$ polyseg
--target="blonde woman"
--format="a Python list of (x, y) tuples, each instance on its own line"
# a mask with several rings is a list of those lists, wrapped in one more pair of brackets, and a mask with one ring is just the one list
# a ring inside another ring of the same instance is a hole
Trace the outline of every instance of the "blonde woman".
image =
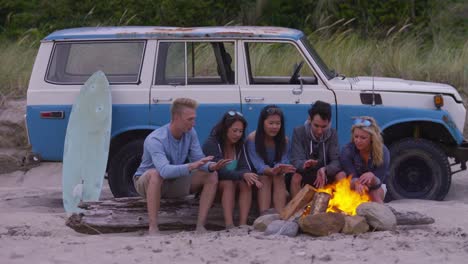
[(360, 193), (368, 192), (372, 201), (380, 203), (383, 203), (385, 192), (382, 184), (384, 183), (389, 171), (390, 156), (389, 151), (383, 143), (380, 129), (373, 117), (362, 116), (354, 119), (353, 125), (351, 130), (352, 134), (350, 143), (346, 144), (341, 151), (340, 160), (342, 166), (347, 175), (352, 175), (352, 182), (351, 187)]

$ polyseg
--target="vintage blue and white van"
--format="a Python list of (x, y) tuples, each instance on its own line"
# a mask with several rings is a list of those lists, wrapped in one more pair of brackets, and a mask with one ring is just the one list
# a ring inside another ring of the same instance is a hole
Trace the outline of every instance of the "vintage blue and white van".
[(412, 81), (394, 78), (368, 77), (344, 77), (329, 69), (309, 43), (303, 32), (294, 29), (271, 27), (211, 27), (189, 28), (163, 27), (97, 27), (60, 30), (51, 34), (42, 40), (34, 66), (27, 94), (27, 126), (33, 151), (44, 160), (62, 161), (65, 132), (72, 104), (82, 85), (92, 73), (98, 70), (105, 72), (111, 85), (113, 106), (112, 113), (112, 135), (108, 166), (108, 179), (114, 196), (130, 196), (135, 193), (131, 178), (140, 161), (144, 137), (170, 120), (170, 104), (177, 97), (191, 97), (200, 103), (196, 128), (202, 143), (213, 125), (225, 111), (235, 109), (242, 111), (249, 123), (248, 131), (255, 129), (260, 109), (267, 104), (277, 104), (285, 111), (286, 129), (290, 136), (293, 127), (304, 123), (309, 105), (319, 99), (333, 104), (333, 125), (338, 131), (341, 146), (349, 141), (352, 116), (368, 115), (375, 117), (382, 128), (385, 143), (391, 151), (391, 172), (386, 184), (392, 198), (405, 198), (443, 199), (450, 188), (453, 165), (461, 163), (461, 169), (466, 169), (468, 146), (462, 135), (466, 112), (462, 99), (456, 89), (446, 84)]

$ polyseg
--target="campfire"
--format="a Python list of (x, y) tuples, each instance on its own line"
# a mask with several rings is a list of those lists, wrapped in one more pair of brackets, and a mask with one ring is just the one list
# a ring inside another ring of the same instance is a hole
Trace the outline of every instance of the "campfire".
[[(316, 236), (329, 235), (329, 234), (341, 232), (349, 234), (357, 234), (369, 231), (371, 226), (377, 227), (381, 230), (391, 230), (395, 228), (396, 222), (395, 216), (390, 209), (382, 205), (374, 203), (367, 203), (371, 201), (368, 193), (360, 194), (351, 188), (351, 177), (347, 177), (336, 182), (328, 185), (323, 188), (317, 189), (309, 185), (304, 186), (279, 214), (280, 222), (273, 221), (271, 225), (266, 225), (266, 233), (278, 233), (288, 229), (294, 235), (295, 226), (304, 232)], [(368, 214), (373, 218), (375, 210), (383, 212), (381, 213), (377, 212), (378, 218), (376, 224), (368, 219), (367, 207), (371, 207), (372, 212)]]
[(362, 203), (370, 201), (370, 197), (367, 193), (361, 194), (351, 189), (351, 175), (349, 177), (342, 179), (335, 183), (327, 185), (323, 188), (316, 190), (316, 195), (321, 193), (325, 193), (330, 195), (326, 212), (332, 212), (343, 213), (349, 215), (356, 215), (356, 208)]
[(369, 202), (370, 198), (367, 193), (361, 194), (351, 189), (351, 177), (347, 177), (336, 182), (328, 185), (323, 188), (317, 189), (307, 184), (288, 204), (281, 213), (281, 218), (287, 220), (294, 220), (300, 216), (303, 217), (310, 215), (327, 212), (332, 213), (340, 213), (352, 216), (356, 215), (356, 210), (359, 205), (365, 202)]

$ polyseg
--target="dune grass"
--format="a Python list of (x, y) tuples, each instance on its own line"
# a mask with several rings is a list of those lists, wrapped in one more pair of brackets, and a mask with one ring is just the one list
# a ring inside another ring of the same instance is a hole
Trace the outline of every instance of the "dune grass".
[(37, 48), (28, 46), (17, 42), (4, 42), (0, 42), (0, 104), (7, 98), (18, 98), (25, 97), (27, 88), (35, 57), (37, 52)]
[(449, 42), (433, 43), (424, 42), (416, 37), (398, 37), (390, 36), (382, 40), (370, 39), (362, 39), (356, 34), (341, 33), (326, 37), (315, 35), (308, 36), (312, 44), (328, 65), (346, 76), (369, 75), (401, 78), (415, 80), (447, 83), (457, 88), (460, 92), (468, 94), (468, 40), (462, 45), (455, 45)]

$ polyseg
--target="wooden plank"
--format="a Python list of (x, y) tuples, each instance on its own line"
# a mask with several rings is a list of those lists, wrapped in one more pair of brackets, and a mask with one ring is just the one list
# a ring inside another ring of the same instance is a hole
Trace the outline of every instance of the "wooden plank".
[(298, 193), (286, 206), (280, 213), (280, 218), (284, 220), (287, 220), (294, 216), (299, 210), (303, 210), (305, 206), (311, 202), (313, 198), (316, 191), (316, 189), (311, 186), (312, 185), (306, 184)]

